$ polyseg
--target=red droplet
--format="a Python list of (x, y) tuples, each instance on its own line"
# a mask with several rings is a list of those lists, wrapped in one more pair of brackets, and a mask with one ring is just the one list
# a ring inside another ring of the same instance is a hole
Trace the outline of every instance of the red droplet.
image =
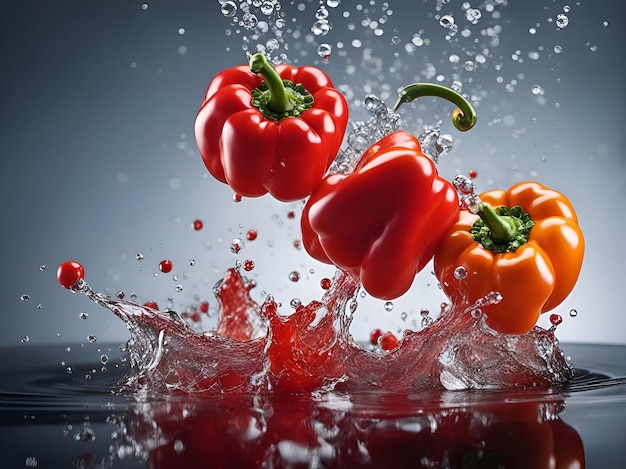
[(171, 261), (167, 259), (160, 261), (158, 268), (159, 267), (160, 272), (167, 273), (171, 272), (173, 265)]
[(477, 177), (478, 176), (478, 172), (474, 169), (470, 169), (468, 172), (468, 176), (473, 179)]
[(293, 245), (296, 249), (301, 249), (302, 245), (301, 244), (301, 240), (294, 240)]
[(246, 234), (246, 239), (250, 241), (255, 240), (257, 237), (257, 231), (254, 229), (250, 229)]
[(84, 279), (84, 268), (80, 263), (76, 261), (71, 260), (63, 263), (58, 267), (57, 274), (57, 278), (60, 284), (65, 288), (69, 289), (75, 285), (81, 280)]
[(298, 282), (300, 279), (300, 274), (296, 271), (292, 271), (289, 275), (289, 279), (293, 282)]
[(202, 220), (198, 219), (194, 220), (192, 225), (194, 230), (197, 231), (201, 230), (203, 228), (203, 224)]
[(380, 329), (375, 329), (371, 331), (370, 336), (370, 343), (373, 345), (378, 345), (380, 337), (382, 336), (382, 330)]
[(244, 262), (242, 266), (244, 270), (249, 271), (253, 270), (255, 266), (255, 265), (254, 261), (249, 259)]
[(444, 302), (443, 301), (440, 305), (440, 308), (441, 312), (444, 312), (448, 306), (448, 303)]
[(202, 313), (207, 313), (209, 309), (209, 305), (208, 301), (205, 301), (201, 302), (198, 308)]
[(158, 305), (156, 302), (152, 301), (148, 301), (143, 304), (144, 307), (150, 308), (154, 310), (158, 311)]
[(398, 344), (399, 340), (393, 333), (389, 332), (385, 332), (380, 336), (379, 343), (383, 350), (391, 350), (395, 348)]
[(557, 326), (562, 323), (562, 319), (561, 315), (557, 314), (551, 314), (549, 318), (551, 324), (555, 326)]
[(290, 219), (294, 219), (295, 217), (295, 212), (293, 211), (289, 211), (287, 214), (287, 218)]
[(194, 312), (190, 314), (189, 317), (193, 322), (200, 322), (201, 318), (200, 314), (198, 312)]
[(320, 285), (322, 289), (327, 290), (331, 287), (331, 279), (327, 278), (323, 278), (320, 282)]
[(243, 196), (239, 194), (235, 193), (233, 195), (233, 201), (236, 202), (241, 202), (243, 200)]

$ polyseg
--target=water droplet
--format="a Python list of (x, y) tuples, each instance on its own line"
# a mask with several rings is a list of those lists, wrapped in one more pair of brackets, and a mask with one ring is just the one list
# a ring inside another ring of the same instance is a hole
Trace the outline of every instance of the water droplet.
[(30, 341), (30, 337), (28, 335), (24, 335), (21, 339), (21, 342), (24, 343), (28, 343)]
[(569, 19), (567, 15), (563, 14), (559, 14), (556, 18), (556, 23), (558, 28), (562, 29), (566, 27), (569, 23)]
[(332, 47), (330, 44), (324, 43), (319, 45), (317, 49), (317, 53), (322, 59), (327, 60), (329, 57), (332, 51)]
[(243, 243), (241, 239), (237, 238), (236, 238), (232, 240), (232, 241), (230, 249), (232, 253), (236, 254), (240, 252), (243, 247)]
[(102, 354), (100, 358), (100, 362), (104, 365), (107, 364), (107, 363), (109, 359), (107, 355), (106, 354)]
[(184, 450), (185, 449), (184, 444), (181, 440), (177, 439), (174, 443), (173, 447), (175, 452), (178, 454), (182, 453)]
[(148, 9), (149, 8), (149, 4), (145, 3), (144, 2), (141, 6), (142, 10), (144, 10), (144, 11)]
[(30, 299), (30, 295), (26, 294), (23, 294), (20, 296), (20, 300), (24, 302), (29, 301)]
[(426, 316), (422, 318), (421, 323), (421, 327), (424, 328), (425, 328), (431, 325), (434, 321), (430, 316)]
[(144, 259), (144, 255), (142, 253), (138, 252), (139, 253), (136, 253), (135, 257), (137, 261), (142, 261)]
[(79, 318), (83, 320), (84, 320), (88, 319), (89, 315), (87, 312), (83, 312), (79, 313)]
[(482, 315), (483, 314), (481, 309), (479, 308), (473, 308), (470, 313), (473, 318), (476, 319), (480, 318)]
[(30, 468), (38, 467), (39, 464), (37, 458), (32, 456), (28, 456), (30, 457), (27, 457), (25, 463), (25, 467)]
[(465, 267), (461, 266), (457, 266), (454, 271), (454, 275), (455, 279), (459, 280), (463, 280), (467, 277), (468, 273)]
[(46, 266), (42, 264), (42, 265), (39, 266), (39, 270), (43, 272), (44, 270), (45, 272)]
[(425, 317), (429, 316), (430, 312), (428, 309), (424, 308), (420, 310), (420, 315), (421, 317)]
[(453, 16), (449, 15), (445, 15), (441, 17), (439, 22), (441, 26), (447, 29), (451, 28), (455, 23)]
[(394, 302), (388, 301), (384, 303), (384, 309), (388, 312), (392, 311), (394, 306), (393, 303)]
[(569, 312), (570, 317), (576, 317), (578, 314), (577, 310), (575, 309), (571, 309)]
[(327, 0), (326, 3), (330, 8), (335, 8), (340, 5), (340, 0)]
[(311, 30), (315, 36), (322, 36), (327, 34), (330, 30), (330, 25), (327, 20), (318, 20), (312, 25)]
[(568, 5), (564, 5), (563, 7), (563, 11), (567, 13), (568, 12), (570, 11), (570, 6)]
[(120, 300), (123, 300), (125, 297), (125, 292), (123, 291), (119, 291), (116, 293), (116, 297)]
[(562, 47), (559, 45), (555, 45), (553, 49), (556, 54), (557, 52), (557, 54), (562, 52)]
[(607, 27), (609, 24), (609, 22), (607, 21), (603, 21), (602, 25), (605, 27)]
[(97, 341), (97, 337), (94, 335), (89, 335), (87, 338), (88, 342), (93, 343), (95, 343)]
[(407, 312), (403, 312), (402, 311), (401, 316), (402, 321), (406, 321), (408, 317), (408, 313)]
[(539, 85), (533, 85), (531, 88), (531, 93), (534, 95), (543, 95), (545, 94), (545, 90)]
[(95, 438), (96, 440), (95, 433), (89, 426), (85, 426), (82, 430), (74, 435), (74, 439), (75, 441), (86, 442), (91, 442), (95, 440)]
[(316, 19), (320, 20), (328, 18), (329, 14), (328, 10), (323, 6), (323, 5), (319, 7), (315, 14)]
[(236, 13), (237, 9), (237, 5), (232, 1), (225, 1), (221, 6), (221, 12), (224, 16), (229, 17), (233, 17)]
[(272, 1), (265, 1), (261, 4), (260, 9), (260, 11), (264, 14), (268, 16), (272, 14), (274, 10), (274, 2)]
[(240, 24), (247, 29), (252, 29), (257, 26), (258, 22), (258, 18), (253, 14), (249, 12), (245, 12), (243, 16)]
[(181, 292), (183, 291), (183, 286), (179, 284), (177, 286), (176, 284), (175, 291), (180, 293)]
[(293, 298), (290, 302), (290, 306), (294, 309), (296, 309), (301, 306), (301, 300), (297, 298)]
[(293, 282), (298, 282), (300, 279), (300, 274), (296, 271), (292, 271), (289, 275), (289, 280), (291, 280)]
[(467, 9), (465, 14), (467, 21), (468, 21), (472, 24), (477, 24), (480, 19), (482, 15), (480, 11), (481, 10), (475, 9), (471, 8)]
[(455, 177), (453, 181), (453, 185), (457, 192), (463, 195), (467, 195), (475, 193), (476, 189), (473, 181), (468, 177), (460, 174)]

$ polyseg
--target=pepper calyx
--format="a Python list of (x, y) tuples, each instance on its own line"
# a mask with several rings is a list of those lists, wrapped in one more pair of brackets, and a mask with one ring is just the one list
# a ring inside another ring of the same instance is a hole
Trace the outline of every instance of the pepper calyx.
[(496, 253), (514, 252), (520, 247), (528, 242), (530, 232), (535, 223), (527, 212), (521, 206), (515, 206), (511, 208), (504, 206), (493, 209), (489, 204), (483, 203), (477, 212), (480, 217), (472, 226), (470, 233), (475, 241), (480, 243), (483, 247)]
[(249, 64), (250, 69), (253, 73), (262, 75), (264, 79), (260, 86), (252, 90), (252, 105), (258, 109), (266, 118), (277, 121), (289, 117), (298, 117), (306, 110), (312, 107), (314, 99), (310, 92), (301, 84), (296, 84), (289, 80), (282, 80), (280, 76), (267, 60), (263, 54), (258, 53), (251, 56)]

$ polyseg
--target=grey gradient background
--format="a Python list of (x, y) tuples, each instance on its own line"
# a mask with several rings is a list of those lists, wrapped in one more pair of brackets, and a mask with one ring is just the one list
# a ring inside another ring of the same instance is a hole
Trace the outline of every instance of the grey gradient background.
[[(73, 257), (86, 266), (88, 283), (95, 289), (114, 295), (120, 291), (179, 310), (203, 298), (216, 307), (210, 288), (236, 260), (255, 259), (256, 300), (271, 292), (287, 309), (292, 297), (305, 301), (320, 297), (319, 279), (333, 273), (292, 246), (299, 235), (297, 222), (286, 215), (300, 205), (275, 203), (268, 197), (234, 203), (228, 188), (208, 177), (193, 141), (193, 121), (205, 89), (215, 72), (246, 61), (241, 39), (251, 33), (231, 25), (214, 0), (153, 0), (143, 10), (141, 1), (115, 0), (3, 1), (0, 10), (0, 139), (2, 227), (2, 260), (0, 345), (29, 346), (19, 341), (28, 334), (31, 344), (84, 342), (89, 334), (101, 341), (123, 341), (129, 336), (123, 325), (108, 312), (59, 287), (54, 276), (59, 263)], [(392, 2), (380, 37), (364, 18), (382, 19), (381, 7), (343, 1), (338, 8), (328, 8), (333, 29), (324, 38), (310, 36), (318, 1), (285, 6), (287, 30), (298, 30), (297, 40), (289, 40), (288, 56), (298, 64), (318, 64), (348, 93), (354, 118), (363, 118), (358, 102), (367, 90), (381, 94), (391, 105), (396, 88), (422, 78), (433, 65), (443, 85), (459, 79), (466, 94), (479, 93), (479, 123), (470, 133), (459, 135), (448, 122), (450, 106), (440, 101), (402, 109), (411, 131), (444, 118), (443, 130), (455, 137), (455, 147), (439, 166), (447, 178), (475, 167), (479, 190), (506, 187), (519, 180), (535, 179), (566, 194), (576, 206), (587, 243), (586, 257), (578, 286), (556, 311), (565, 317), (557, 336), (568, 342), (626, 343), (626, 317), (623, 299), (626, 262), (623, 206), (626, 199), (624, 127), (624, 25), (626, 21), (624, 1), (549, 2), (512, 0), (495, 6), (496, 18), (479, 3), (483, 16), (469, 37), (448, 42), (435, 14), (452, 13), (462, 27), (466, 26), (460, 1), (452, 0), (437, 13), (435, 1)], [(430, 272), (420, 273), (412, 290), (387, 313), (380, 302), (362, 298), (352, 332), (363, 340), (374, 326), (394, 330), (410, 326), (423, 307), (436, 311), (443, 298)], [(499, 44), (490, 47), (486, 62), (470, 72), (462, 68), (465, 59), (482, 50), (486, 40), (481, 31), (500, 24)], [(229, 252), (230, 241), (255, 227), (260, 235), (237, 256)], [(404, 47), (420, 29), (429, 42), (408, 55)], [(315, 53), (319, 41), (333, 44), (333, 54), (325, 63)], [(558, 30), (553, 19), (569, 4), (569, 26)], [(157, 274), (157, 263), (167, 257), (175, 263), (172, 275)], [(361, 65), (364, 54), (379, 57), (376, 67)], [(205, 222), (198, 233), (188, 228), (196, 217)], [(295, 269), (303, 279), (293, 284), (287, 275)], [(533, 95), (532, 86), (541, 85), (546, 94)], [(462, 57), (459, 65), (448, 60), (451, 53)], [(361, 39), (362, 47), (353, 47), (353, 38)], [(577, 317), (569, 318), (569, 309), (577, 309)], [(78, 319), (81, 312), (88, 312), (88, 320)]]

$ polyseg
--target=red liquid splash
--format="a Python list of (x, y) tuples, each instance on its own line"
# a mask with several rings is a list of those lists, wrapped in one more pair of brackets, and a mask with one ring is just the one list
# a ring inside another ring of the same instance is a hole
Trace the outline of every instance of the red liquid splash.
[(109, 308), (126, 323), (131, 335), (128, 349), (133, 369), (127, 386), (140, 385), (152, 395), (173, 390), (189, 393), (212, 391), (257, 393), (282, 391), (304, 393), (333, 390), (345, 392), (380, 390), (403, 393), (425, 389), (500, 389), (524, 387), (545, 388), (564, 385), (572, 378), (572, 369), (558, 347), (553, 331), (537, 328), (522, 336), (500, 334), (488, 328), (481, 318), (468, 313), (476, 308), (465, 305), (448, 306), (431, 325), (419, 331), (406, 331), (398, 345), (389, 351), (368, 349), (355, 342), (349, 332), (359, 284), (349, 275), (339, 271), (321, 300), (298, 306), (293, 315), (279, 315), (277, 303), (270, 296), (260, 306), (250, 298), (249, 292), (254, 285), (244, 280), (237, 269), (230, 269), (214, 289), (220, 304), (219, 324), (215, 332), (197, 332), (175, 313), (160, 312), (128, 302), (106, 298), (85, 286), (84, 291), (95, 301)]

